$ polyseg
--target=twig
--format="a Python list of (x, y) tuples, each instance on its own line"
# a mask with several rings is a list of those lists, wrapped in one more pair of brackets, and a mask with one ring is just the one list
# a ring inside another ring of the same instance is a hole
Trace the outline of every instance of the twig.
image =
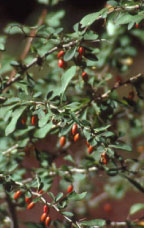
[(110, 92), (111, 93), (116, 89), (121, 88), (119, 87), (124, 86), (128, 84), (132, 84), (131, 83), (144, 75), (143, 73), (141, 73), (137, 74), (137, 75), (132, 77), (126, 81), (124, 82), (119, 82), (115, 83), (113, 87), (109, 90), (100, 96), (95, 99), (100, 100), (109, 96)]
[(16, 213), (15, 207), (12, 202), (10, 197), (6, 190), (5, 186), (3, 185), (5, 191), (6, 201), (8, 205), (9, 211), (11, 218), (11, 228), (18, 228), (19, 227), (18, 224)]
[[(33, 39), (36, 35), (37, 31), (37, 28), (33, 29), (30, 31), (30, 36), (27, 41), (24, 49), (20, 57), (20, 61), (24, 60), (29, 52)], [(37, 26), (41, 26), (43, 23), (45, 19), (47, 12), (47, 11), (45, 8), (42, 12), (42, 14), (41, 14), (39, 19), (38, 20)], [(9, 80), (10, 82), (11, 80), (16, 74), (16, 70), (14, 70), (16, 69), (12, 70)]]

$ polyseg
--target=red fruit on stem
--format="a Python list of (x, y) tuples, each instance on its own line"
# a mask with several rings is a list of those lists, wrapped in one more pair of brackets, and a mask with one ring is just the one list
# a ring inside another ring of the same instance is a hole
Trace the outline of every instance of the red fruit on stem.
[(86, 72), (83, 72), (82, 74), (82, 78), (85, 82), (86, 81), (88, 80), (88, 76)]
[(24, 126), (25, 125), (27, 120), (27, 116), (26, 115), (22, 117), (21, 122)]
[(27, 204), (31, 202), (31, 198), (29, 197), (25, 197), (25, 203), (27, 203)]
[(31, 118), (31, 122), (33, 126), (37, 125), (38, 119), (37, 115), (33, 115)]
[(67, 193), (71, 193), (73, 190), (73, 185), (69, 185), (67, 189)]
[(34, 202), (30, 202), (27, 206), (27, 208), (28, 210), (33, 208), (35, 205), (35, 203)]
[(139, 24), (136, 23), (135, 27), (138, 28), (139, 28)]
[(83, 55), (84, 53), (84, 48), (83, 47), (79, 47), (78, 51), (80, 55)]
[(14, 199), (16, 200), (21, 196), (22, 192), (20, 189), (19, 191), (17, 191), (14, 195)]
[(74, 137), (74, 142), (78, 141), (80, 136), (80, 134), (78, 132)]
[(39, 194), (43, 194), (43, 190), (41, 188), (38, 192)]
[(108, 162), (108, 157), (106, 153), (105, 152), (101, 154), (101, 161), (105, 166)]
[(59, 141), (61, 147), (63, 147), (65, 145), (66, 141), (66, 137), (64, 136), (62, 136)]
[(46, 226), (50, 225), (51, 220), (50, 216), (47, 216), (45, 220), (45, 224)]
[(64, 60), (63, 59), (59, 59), (58, 62), (58, 66), (61, 68), (65, 67), (64, 66)]
[(90, 145), (88, 148), (88, 153), (91, 154), (93, 150), (93, 147)]
[(43, 213), (41, 216), (40, 222), (41, 220), (42, 224), (45, 220), (47, 216), (47, 213)]
[(72, 134), (75, 135), (77, 131), (77, 124), (75, 122), (72, 127)]
[(64, 55), (64, 51), (62, 50), (60, 51), (59, 52), (57, 55), (58, 58), (60, 58)]
[(43, 208), (43, 212), (46, 213), (47, 213), (49, 209), (48, 205), (44, 205)]

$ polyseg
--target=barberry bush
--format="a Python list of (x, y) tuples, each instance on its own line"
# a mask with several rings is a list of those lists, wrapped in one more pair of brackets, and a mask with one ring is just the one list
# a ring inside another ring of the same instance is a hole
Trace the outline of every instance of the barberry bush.
[[(93, 227), (144, 227), (143, 217), (136, 216), (134, 220), (132, 216), (144, 208), (144, 200), (132, 203), (124, 221), (116, 221), (96, 216), (90, 216), (89, 210), (92, 206), (98, 208), (101, 201), (106, 198), (122, 199), (128, 191), (144, 193), (143, 167), (144, 161), (143, 157), (144, 147), (143, 137), (144, 129), (144, 121), (143, 117), (144, 111), (144, 76), (142, 71), (134, 75), (131, 70), (133, 66), (140, 47), (143, 47), (144, 35), (144, 1), (140, 0), (111, 0), (98, 12), (91, 13), (85, 16), (71, 28), (72, 32), (66, 33), (61, 25), (65, 14), (64, 10), (52, 10), (59, 1), (38, 0), (39, 3), (45, 4), (45, 8), (42, 12), (35, 26), (31, 27), (23, 24), (11, 23), (6, 26), (0, 37), (1, 65), (0, 74), (0, 200), (0, 227), (21, 227), (22, 222), (19, 217), (19, 211), (34, 210), (35, 206), (43, 208), (39, 215), (38, 222), (32, 221), (25, 222), (25, 227), (34, 228), (51, 227), (74, 228)], [(8, 42), (9, 37), (18, 37), (22, 41), (16, 46), (20, 55), (12, 56)], [(106, 204), (104, 208), (107, 212), (111, 210), (112, 205)], [(48, 7), (52, 8), (50, 12), (46, 11)], [(94, 29), (99, 25), (100, 29)], [(115, 203), (113, 210), (117, 207)]]

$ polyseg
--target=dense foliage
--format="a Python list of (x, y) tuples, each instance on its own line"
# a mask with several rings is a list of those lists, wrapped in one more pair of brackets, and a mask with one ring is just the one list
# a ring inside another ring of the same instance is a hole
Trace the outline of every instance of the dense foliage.
[[(130, 75), (129, 70), (137, 53), (136, 39), (142, 47), (144, 40), (144, 2), (131, 0), (108, 1), (104, 8), (97, 12), (87, 15), (79, 22), (73, 26), (73, 32), (66, 34), (61, 26), (61, 20), (64, 16), (64, 10), (52, 11), (53, 5), (58, 4), (58, 1), (39, 0), (39, 2), (51, 6), (51, 12), (43, 11), (36, 26), (32, 27), (15, 23), (8, 24), (0, 38), (1, 61), (0, 78), (0, 159), (0, 198), (5, 197), (7, 204), (2, 199), (0, 207), (0, 219), (1, 227), (9, 226), (17, 228), (19, 221), (16, 210), (32, 209), (38, 203), (44, 206), (40, 223), (26, 223), (27, 227), (34, 228), (41, 228), (50, 224), (49, 210), (52, 208), (62, 215), (61, 220), (56, 218), (51, 220), (51, 226), (64, 228), (73, 227), (114, 227), (118, 226), (129, 227), (139, 227), (144, 226), (143, 217), (133, 221), (130, 216), (144, 208), (144, 204), (139, 202), (131, 206), (127, 220), (122, 222), (108, 221), (102, 218), (87, 219), (87, 203), (94, 195), (97, 187), (94, 183), (96, 179), (104, 178), (105, 182), (101, 190), (111, 197), (122, 198), (126, 192), (130, 190), (144, 192), (143, 167), (144, 160), (142, 154), (144, 150), (143, 142), (137, 139), (143, 136), (144, 128), (143, 118), (144, 102), (144, 78), (141, 71), (136, 75)], [(25, 39), (21, 56), (17, 57), (10, 54), (7, 43), (8, 38), (13, 36)], [(24, 161), (30, 159), (37, 159), (38, 166), (32, 165), (27, 168)], [(59, 185), (55, 195), (52, 190), (55, 178), (58, 178)], [(102, 30), (98, 33), (94, 28), (99, 22)], [(48, 145), (48, 150), (43, 149), (43, 144)], [(60, 158), (60, 165), (56, 162)]]

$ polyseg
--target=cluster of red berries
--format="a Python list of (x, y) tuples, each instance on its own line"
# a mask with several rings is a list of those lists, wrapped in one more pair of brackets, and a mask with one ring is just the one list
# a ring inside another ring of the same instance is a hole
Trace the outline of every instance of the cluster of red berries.
[[(77, 142), (79, 140), (80, 136), (80, 135), (77, 131), (78, 128), (76, 123), (74, 123), (71, 130), (72, 134), (74, 137), (73, 138), (74, 142)], [(65, 145), (66, 141), (66, 137), (64, 136), (60, 137), (60, 138), (59, 142), (61, 147), (63, 147)]]
[[(25, 197), (25, 201), (27, 205), (27, 208), (28, 210), (33, 208), (35, 205), (35, 203), (33, 202), (31, 197)], [(19, 197), (20, 199), (20, 196), (24, 193), (20, 190), (19, 189), (16, 193), (15, 191), (14, 198), (16, 201)]]
[[(79, 140), (80, 136), (80, 135), (77, 131), (78, 127), (76, 123), (74, 123), (71, 130), (72, 134), (74, 137), (73, 138), (74, 142), (77, 142)], [(66, 141), (66, 137), (64, 136), (60, 137), (60, 138), (59, 142), (61, 147), (63, 147), (65, 145)], [(93, 150), (93, 148), (87, 141), (86, 144), (88, 148), (88, 153), (91, 154)]]
[[(40, 220), (43, 224), (44, 222), (46, 226), (50, 226), (49, 225), (51, 221), (51, 219), (49, 215), (48, 217), (49, 209), (47, 205), (44, 205), (43, 210), (43, 214), (41, 216)], [(33, 202), (31, 197), (25, 197), (25, 203), (27, 204), (27, 208), (28, 210), (32, 209), (35, 205), (35, 203)], [(19, 189), (16, 193), (15, 191), (14, 198), (16, 200), (24, 193), (20, 190)], [(41, 194), (44, 192), (41, 190), (37, 193)]]
[[(38, 116), (36, 115), (32, 115), (31, 120), (31, 124), (34, 126), (36, 126), (38, 122)], [(28, 116), (24, 115), (21, 120), (21, 122), (24, 126), (25, 125), (27, 120), (27, 117)]]
[[(57, 57), (59, 60), (58, 61), (58, 65), (60, 68), (64, 68), (66, 64), (65, 63), (63, 59), (63, 57), (65, 53), (63, 50), (60, 50), (57, 55)], [(78, 48), (79, 58), (82, 58), (82, 56), (84, 53), (84, 47), (80, 47)], [(81, 74), (83, 80), (86, 81), (88, 80), (88, 76), (86, 72), (83, 72), (82, 75)]]
[(49, 209), (47, 205), (44, 205), (43, 208), (43, 212), (41, 216), (40, 220), (43, 224), (44, 222), (46, 226), (49, 226), (51, 221), (51, 219), (49, 215), (48, 216), (49, 210)]
[[(78, 141), (80, 137), (80, 134), (78, 133), (77, 132), (78, 127), (76, 123), (74, 123), (71, 130), (72, 134), (73, 136), (74, 134), (74, 142)], [(107, 154), (105, 153), (107, 152), (105, 152), (101, 154), (101, 163), (105, 165), (108, 163), (109, 159)], [(63, 147), (65, 145), (66, 141), (66, 137), (65, 136), (61, 136), (59, 142), (61, 147)], [(90, 154), (92, 153), (94, 149), (93, 146), (90, 145), (88, 141), (86, 141), (86, 144), (88, 148), (88, 153)]]

